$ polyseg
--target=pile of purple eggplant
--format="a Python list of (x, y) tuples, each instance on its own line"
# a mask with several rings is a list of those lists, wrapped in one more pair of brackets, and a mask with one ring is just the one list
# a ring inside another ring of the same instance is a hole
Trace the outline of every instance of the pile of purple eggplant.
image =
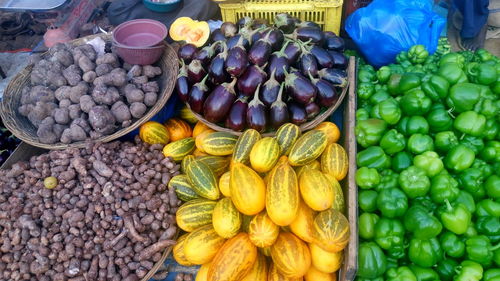
[(21, 141), (14, 136), (4, 127), (3, 123), (0, 118), (0, 165), (2, 165), (17, 147), (20, 142)]
[(236, 131), (252, 128), (260, 132), (276, 130), (282, 123), (291, 122), (299, 125), (315, 118), (320, 112), (336, 103), (343, 87), (347, 85), (347, 58), (344, 54), (344, 40), (331, 32), (323, 32), (317, 24), (312, 22), (303, 22), (287, 14), (277, 14), (273, 25), (246, 17), (239, 20), (236, 24), (225, 22), (220, 28), (213, 31), (211, 35), (211, 44), (199, 49), (189, 43), (180, 47), (178, 53), (181, 63), (180, 72), (177, 79), (176, 91), (182, 101), (186, 102), (193, 111), (201, 115), (208, 121)]

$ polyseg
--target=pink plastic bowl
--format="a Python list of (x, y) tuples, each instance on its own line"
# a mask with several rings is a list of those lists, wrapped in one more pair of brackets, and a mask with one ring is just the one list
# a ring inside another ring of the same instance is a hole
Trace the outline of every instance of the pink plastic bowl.
[(164, 43), (160, 43), (159, 45), (151, 47), (145, 47), (139, 48), (129, 47), (122, 45), (117, 44), (113, 41), (113, 45), (117, 54), (121, 58), (127, 63), (134, 65), (149, 65), (154, 63), (158, 61), (164, 53), (165, 45)]
[(117, 26), (113, 32), (113, 41), (118, 44), (125, 46), (138, 48), (143, 47), (150, 47), (155, 46), (162, 42), (168, 36), (168, 31), (165, 25), (158, 21), (147, 19), (137, 19), (135, 20), (127, 21)]

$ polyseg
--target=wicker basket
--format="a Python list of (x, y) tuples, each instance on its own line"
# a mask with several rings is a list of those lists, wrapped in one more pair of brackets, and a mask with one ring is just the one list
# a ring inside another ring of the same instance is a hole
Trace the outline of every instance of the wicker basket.
[[(30, 77), (33, 65), (29, 65), (14, 77), (7, 86), (4, 92), (3, 98), (0, 104), (0, 115), (6, 127), (18, 138), (25, 142), (35, 146), (47, 149), (64, 149), (70, 147), (74, 147), (81, 148), (85, 146), (85, 141), (77, 142), (66, 144), (60, 142), (53, 144), (46, 144), (39, 142), (36, 132), (36, 127), (25, 117), (18, 112), (18, 108), (20, 104), (22, 90), (30, 83)], [(150, 119), (163, 108), (173, 91), (178, 71), (178, 60), (177, 55), (171, 46), (166, 45), (164, 53), (160, 60), (156, 63), (162, 70), (162, 74), (158, 79), (160, 87), (160, 91), (157, 102), (153, 107), (149, 108), (145, 115), (141, 118), (136, 120), (128, 127), (119, 130), (110, 135), (93, 140), (97, 142), (109, 142), (125, 135), (134, 130)], [(82, 45), (96, 37), (100, 37), (107, 42), (111, 42), (111, 35), (99, 34), (77, 39), (69, 43), (75, 46)]]
[[(299, 126), (301, 131), (309, 130), (315, 127), (320, 123), (324, 121), (342, 104), (343, 100), (346, 95), (348, 91), (349, 85), (349, 81), (348, 84), (343, 88), (341, 93), (337, 102), (322, 112), (312, 120), (302, 124)], [(189, 105), (190, 104), (186, 103), (187, 108), (189, 108), (193, 114), (198, 120), (214, 130), (218, 131), (227, 132), (239, 136), (244, 132), (238, 132), (218, 125), (210, 122), (203, 117), (199, 114), (191, 110)], [(262, 134), (262, 136), (274, 136), (276, 132), (267, 132)]]

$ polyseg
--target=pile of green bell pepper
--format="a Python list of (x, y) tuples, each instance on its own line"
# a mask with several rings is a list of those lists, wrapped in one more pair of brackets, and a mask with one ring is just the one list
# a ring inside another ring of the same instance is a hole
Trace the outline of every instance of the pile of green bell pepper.
[(358, 223), (360, 241), (357, 280), (398, 280), (419, 281), (450, 280), (459, 281), (500, 280), (500, 60), (485, 50), (458, 52), (449, 52), (449, 46), (440, 41), (439, 51), (431, 55), (424, 46), (416, 45), (396, 56), (397, 63), (375, 69), (368, 65), (360, 64), (358, 75), (358, 104), (355, 132), (358, 145), (356, 182), (358, 186), (359, 218)]

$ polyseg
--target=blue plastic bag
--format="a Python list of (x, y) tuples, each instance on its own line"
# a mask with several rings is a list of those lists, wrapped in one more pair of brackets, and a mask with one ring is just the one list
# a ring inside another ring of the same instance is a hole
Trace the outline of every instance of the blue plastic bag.
[(345, 25), (346, 30), (370, 64), (377, 67), (389, 64), (394, 62), (396, 55), (402, 51), (406, 51), (412, 46), (418, 44), (424, 45), (431, 55), (435, 52), (440, 34), (446, 23), (446, 20), (433, 12), (433, 4), (431, 0), (375, 0), (365, 8), (359, 9), (349, 16)]

